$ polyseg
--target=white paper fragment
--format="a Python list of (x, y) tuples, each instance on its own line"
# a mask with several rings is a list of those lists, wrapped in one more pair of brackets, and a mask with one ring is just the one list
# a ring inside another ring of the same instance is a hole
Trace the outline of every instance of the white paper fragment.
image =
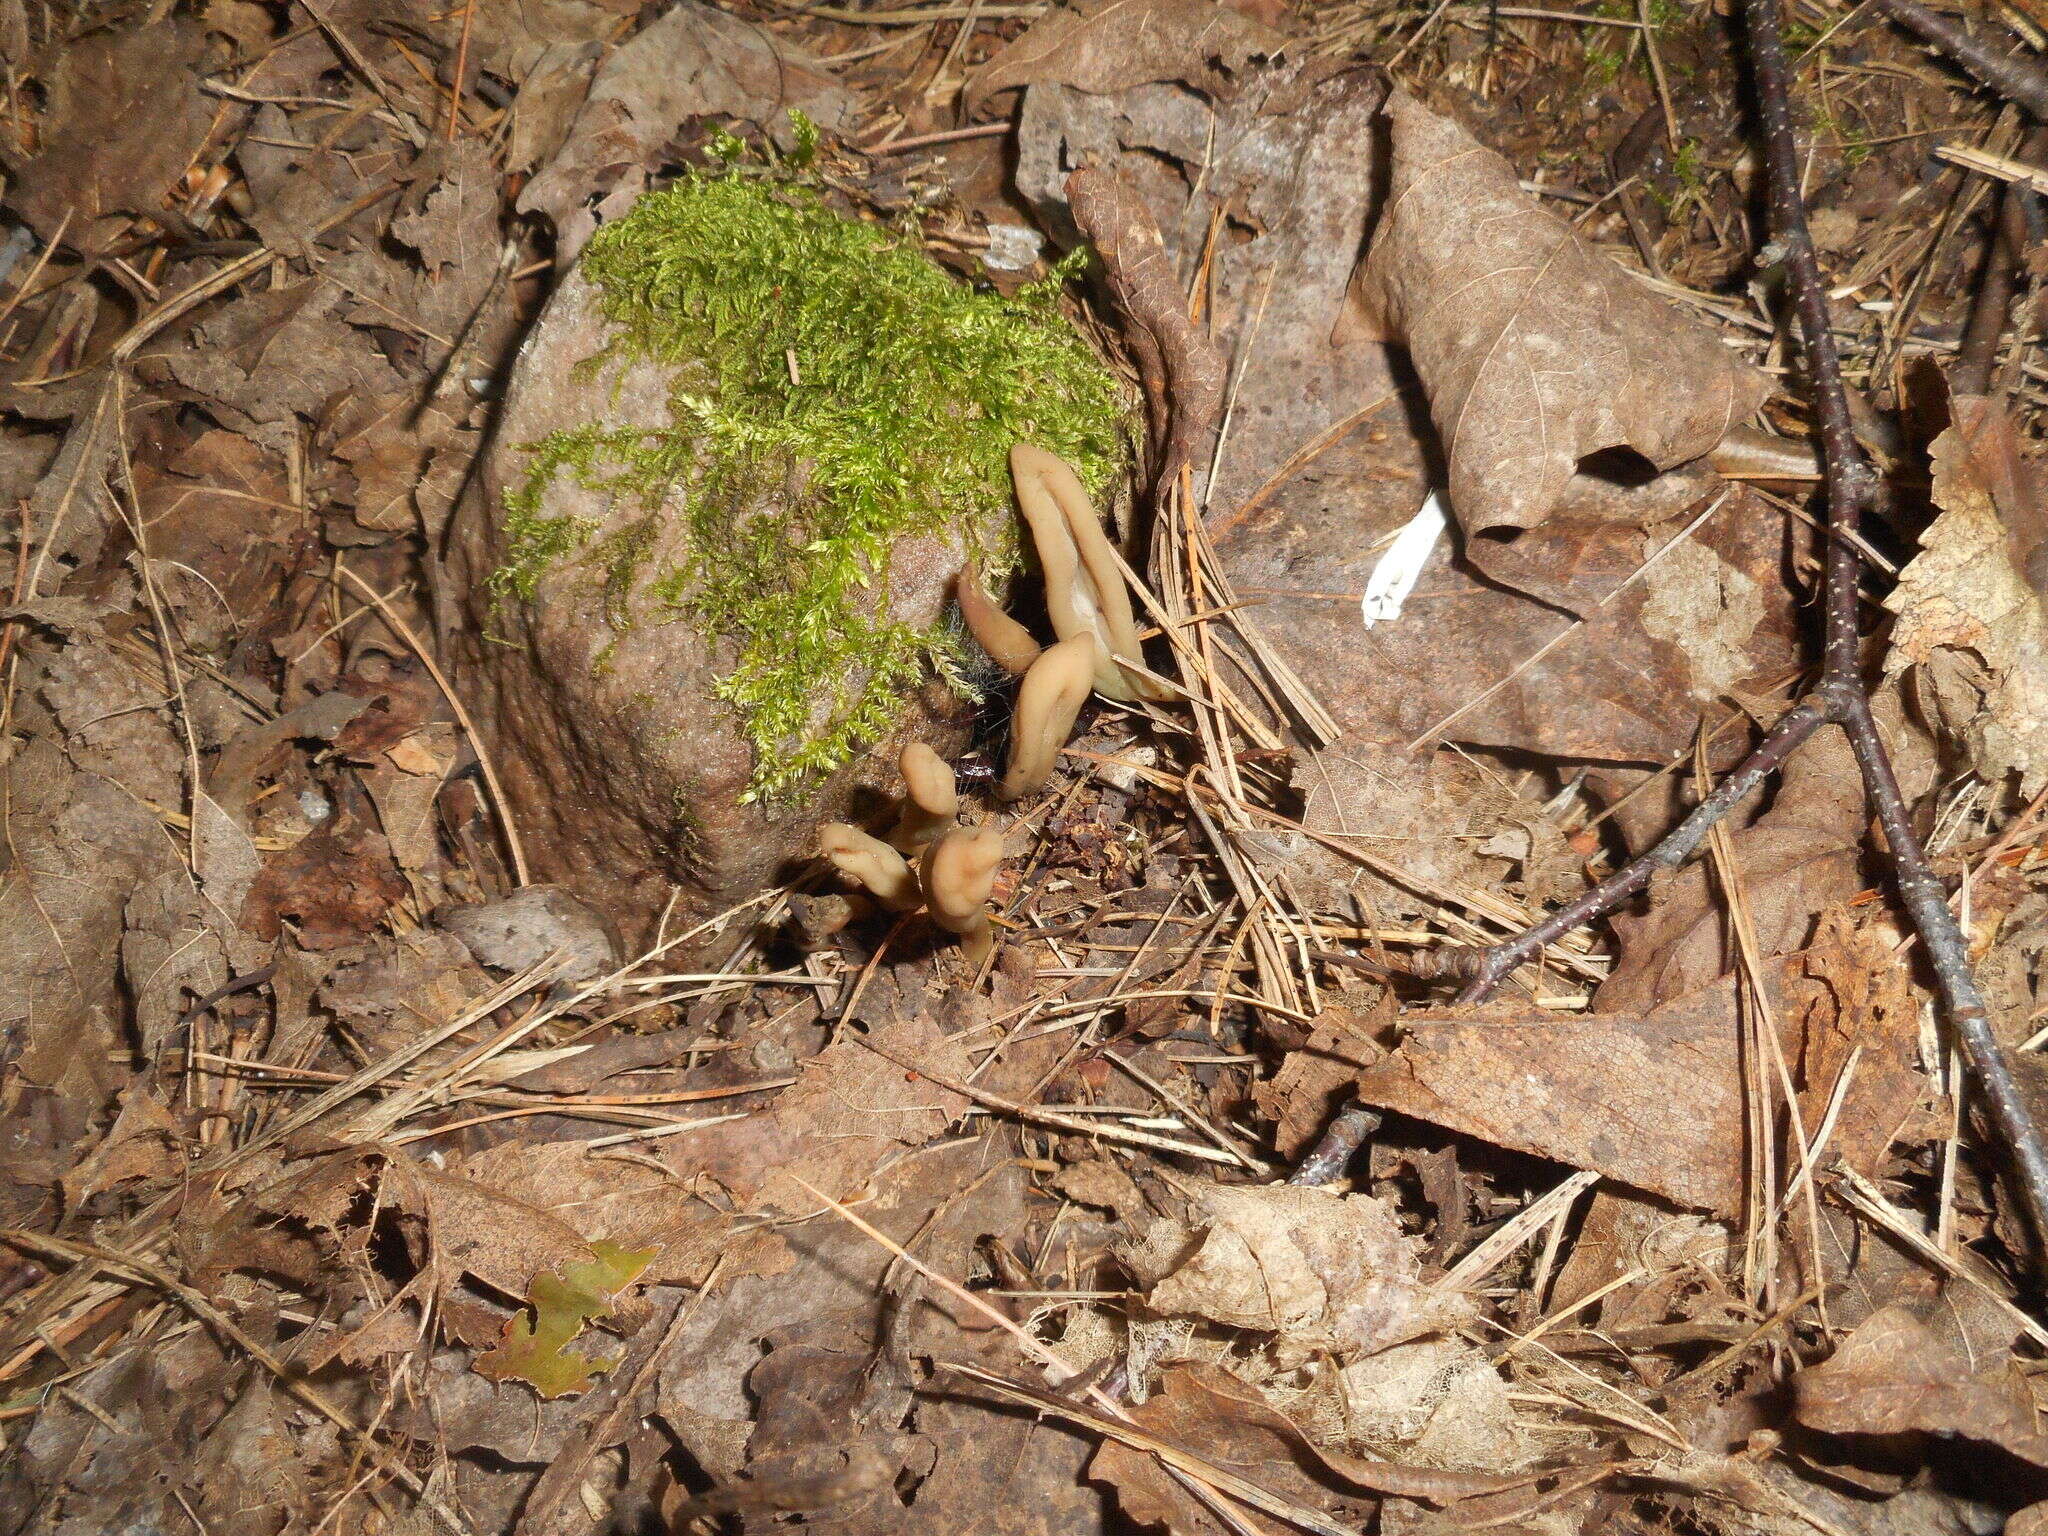
[(1431, 491), (1414, 517), (1396, 535), (1370, 574), (1361, 602), (1364, 627), (1400, 619), (1405, 600), (1415, 586), (1446, 525), (1446, 509), (1438, 491)]
[(982, 256), (982, 262), (991, 270), (1008, 272), (1026, 270), (1039, 258), (1045, 239), (1038, 231), (1020, 225), (997, 223), (988, 227), (989, 244)]

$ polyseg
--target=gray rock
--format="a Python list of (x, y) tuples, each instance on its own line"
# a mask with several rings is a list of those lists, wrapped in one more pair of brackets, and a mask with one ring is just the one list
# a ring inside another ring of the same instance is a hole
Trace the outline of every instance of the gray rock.
[[(689, 553), (678, 495), (649, 512), (634, 496), (616, 498), (558, 474), (543, 494), (541, 515), (590, 520), (584, 555), (567, 557), (541, 575), (529, 600), (493, 593), (489, 578), (506, 563), (504, 496), (526, 482), (529, 444), (599, 418), (616, 426), (664, 428), (670, 424), (668, 378), (653, 364), (613, 359), (591, 376), (576, 367), (602, 352), (610, 335), (589, 282), (572, 272), (554, 293), (512, 368), (502, 417), (444, 551), (441, 621), (446, 642), (530, 855), (532, 879), (560, 884), (604, 913), (630, 948), (650, 939), (665, 911), (669, 937), (759, 891), (811, 856), (818, 821), (868, 818), (895, 789), (894, 757), (913, 736), (947, 753), (965, 740), (965, 707), (937, 682), (905, 700), (897, 727), (865, 755), (769, 804), (745, 802), (756, 760), (737, 716), (713, 691), (734, 666), (735, 652), (638, 588), (623, 592), (594, 552), (637, 529), (649, 542), (639, 569), (659, 572)], [(885, 593), (890, 615), (923, 629), (939, 621), (965, 553), (958, 538), (901, 540), (873, 593)]]

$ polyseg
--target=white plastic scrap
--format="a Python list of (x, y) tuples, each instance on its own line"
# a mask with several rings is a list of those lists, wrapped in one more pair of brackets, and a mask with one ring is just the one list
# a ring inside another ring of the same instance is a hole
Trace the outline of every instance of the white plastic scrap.
[(1446, 508), (1438, 492), (1432, 490), (1414, 517), (1397, 533), (1370, 574), (1361, 602), (1362, 623), (1369, 629), (1379, 622), (1399, 619), (1405, 600), (1414, 588), (1446, 524)]
[(1008, 272), (1026, 270), (1038, 259), (1044, 244), (1043, 236), (1036, 231), (1020, 225), (996, 223), (988, 227), (989, 244), (981, 259), (990, 270)]

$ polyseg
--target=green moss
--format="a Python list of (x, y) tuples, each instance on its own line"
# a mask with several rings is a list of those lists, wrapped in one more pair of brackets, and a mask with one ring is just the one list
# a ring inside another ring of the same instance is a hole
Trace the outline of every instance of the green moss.
[[(931, 674), (953, 677), (960, 646), (942, 625), (925, 631), (888, 618), (882, 585), (889, 551), (902, 536), (966, 530), (1009, 504), (1008, 449), (1024, 439), (1063, 455), (1098, 493), (1123, 469), (1125, 417), (1114, 381), (1059, 312), (1058, 277), (1009, 298), (965, 287), (925, 259), (908, 236), (839, 217), (809, 187), (732, 168), (653, 193), (594, 237), (581, 262), (616, 333), (604, 361), (651, 361), (669, 370), (671, 425), (650, 433), (593, 423), (529, 445), (529, 475), (505, 507), (508, 559), (496, 579), (500, 592), (530, 599), (546, 569), (573, 556), (604, 573), (607, 617), (623, 628), (636, 595), (643, 609), (688, 617), (737, 657), (717, 692), (736, 712), (757, 752), (752, 796), (781, 793), (841, 763), (888, 728), (901, 697)], [(646, 570), (659, 529), (592, 542), (593, 525), (543, 514), (547, 488), (559, 477), (647, 507), (680, 506), (687, 552), (679, 564)]]

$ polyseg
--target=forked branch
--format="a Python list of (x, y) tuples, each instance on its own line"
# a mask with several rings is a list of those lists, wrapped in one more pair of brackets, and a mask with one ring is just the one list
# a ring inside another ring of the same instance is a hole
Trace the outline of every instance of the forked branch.
[(1691, 855), (1710, 827), (1749, 795), (1822, 724), (1838, 724), (1851, 743), (1866, 791), (1889, 848), (1899, 893), (1929, 958), (1955, 1037), (1996, 1132), (2003, 1140), (2038, 1242), (2048, 1240), (2048, 1152), (2014, 1083), (1969, 963), (1966, 941), (1915, 832), (1875, 720), (1860, 664), (1858, 593), (1862, 562), (1852, 538), (1878, 490), (1878, 478), (1855, 439), (1820, 272), (1802, 198), (1777, 0), (1746, 0), (1749, 42), (1766, 156), (1775, 244), (1789, 273), (1821, 432), (1830, 530), (1825, 567), (1825, 634), (1823, 676), (1812, 694), (1781, 719), (1746, 760), (1657, 845), (1542, 923), (1511, 940), (1476, 952), (1460, 1003), (1483, 1002), (1513, 970), (1566, 931), (1609, 912), (1646, 885), (1656, 869), (1675, 867)]

